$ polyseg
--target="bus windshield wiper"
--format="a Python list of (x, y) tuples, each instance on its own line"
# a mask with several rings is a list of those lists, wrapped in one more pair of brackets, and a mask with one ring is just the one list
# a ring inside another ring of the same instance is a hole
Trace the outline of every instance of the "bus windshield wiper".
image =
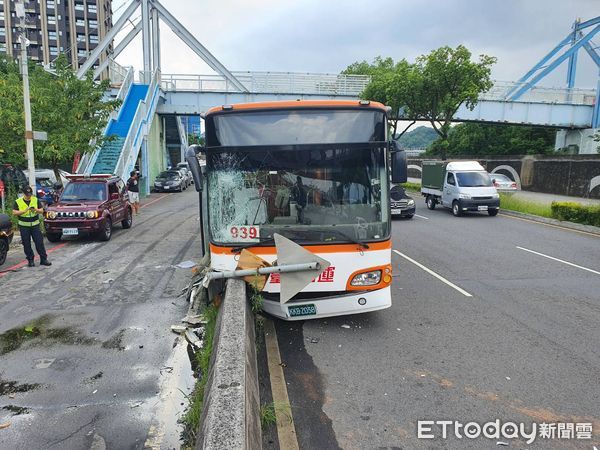
[(369, 249), (369, 245), (362, 241), (357, 239), (342, 231), (333, 228), (325, 231), (326, 232), (332, 231), (345, 238), (351, 242), (356, 244), (360, 246), (365, 249)]

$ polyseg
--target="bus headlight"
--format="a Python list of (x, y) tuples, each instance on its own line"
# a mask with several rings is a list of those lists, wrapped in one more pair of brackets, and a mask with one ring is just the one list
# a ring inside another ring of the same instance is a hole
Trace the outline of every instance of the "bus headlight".
[(379, 284), (381, 280), (382, 270), (375, 270), (373, 271), (365, 272), (355, 275), (350, 282), (351, 286), (371, 286)]

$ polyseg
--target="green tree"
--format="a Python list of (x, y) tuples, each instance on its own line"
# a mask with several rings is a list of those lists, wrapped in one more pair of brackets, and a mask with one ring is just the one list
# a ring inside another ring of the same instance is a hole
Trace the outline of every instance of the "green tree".
[(188, 134), (188, 145), (197, 145), (204, 146), (205, 144), (205, 138), (203, 135), (193, 134), (195, 133), (192, 133)]
[(413, 65), (403, 59), (395, 64), (391, 58), (377, 57), (371, 65), (364, 61), (351, 64), (343, 73), (359, 73), (371, 76), (371, 81), (360, 97), (380, 101), (392, 107), (392, 118), (395, 130), (399, 119), (410, 120), (411, 124), (402, 132), (400, 136), (417, 120), (428, 120), (442, 139), (438, 147), (445, 159), (445, 150), (452, 120), (459, 107), (464, 104), (468, 109), (473, 109), (477, 102), (480, 94), (490, 89), (493, 83), (490, 78), (492, 65), (496, 62), (496, 58), (481, 54), (478, 62), (471, 61), (472, 54), (466, 47), (459, 45), (455, 49), (445, 46), (417, 58)]
[(550, 154), (554, 152), (555, 131), (551, 128), (497, 124), (463, 123), (450, 128), (444, 149), (439, 148), (442, 141), (440, 138), (429, 147), (427, 154), (432, 155), (440, 155), (443, 151), (452, 156), (479, 155), (515, 155), (538, 154)]
[[(389, 118), (391, 125), (390, 134), (399, 138), (418, 120), (424, 120), (422, 112), (424, 106), (423, 99), (420, 95), (421, 87), (421, 78), (415, 70), (415, 66), (410, 64), (404, 59), (395, 63), (392, 58), (382, 58), (377, 56), (371, 64), (365, 61), (352, 63), (342, 72), (343, 74), (366, 75), (370, 76), (370, 82), (361, 94), (361, 98), (380, 102), (390, 107), (391, 111)], [(409, 120), (412, 122), (397, 134), (399, 120)]]
[[(55, 74), (45, 71), (41, 66), (30, 63), (30, 85), (33, 129), (48, 132), (48, 141), (35, 141), (34, 150), (37, 165), (47, 165), (57, 173), (60, 166), (72, 162), (76, 152), (83, 153), (93, 151), (94, 145), (101, 145), (105, 139), (102, 134), (110, 114), (119, 104), (117, 100), (103, 101), (109, 82), (108, 80), (97, 83), (93, 81), (91, 72), (83, 80), (79, 80), (63, 54), (55, 61)], [(0, 129), (0, 146), (2, 159), (20, 166), (25, 162), (24, 123), (23, 114), (22, 85), (17, 64), (6, 59), (0, 63), (0, 123), (7, 124)]]

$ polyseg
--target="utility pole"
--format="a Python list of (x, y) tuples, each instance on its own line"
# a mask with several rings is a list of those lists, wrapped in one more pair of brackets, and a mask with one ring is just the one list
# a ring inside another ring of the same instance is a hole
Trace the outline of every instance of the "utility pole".
[(21, 33), (20, 37), (21, 49), (21, 64), (23, 83), (24, 111), (25, 119), (25, 131), (26, 151), (28, 163), (29, 184), (36, 193), (36, 185), (33, 142), (33, 134), (31, 114), (30, 96), (28, 71), (27, 50), (28, 41), (26, 37), (25, 6), (24, 2), (21, 2), (16, 5), (16, 11), (17, 15), (20, 19), (20, 27)]

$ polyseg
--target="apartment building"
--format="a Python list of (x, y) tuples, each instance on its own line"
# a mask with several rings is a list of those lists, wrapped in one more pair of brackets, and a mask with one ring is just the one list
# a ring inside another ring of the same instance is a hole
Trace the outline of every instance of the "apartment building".
[[(21, 27), (24, 27), (26, 37), (29, 41), (28, 56), (33, 60), (48, 64), (55, 60), (59, 54), (65, 54), (75, 69), (83, 63), (89, 54), (112, 27), (111, 0), (25, 0), (0, 0), (0, 51), (15, 57), (19, 56)], [(16, 12), (16, 3), (24, 3), (25, 14), (24, 25)], [(106, 52), (100, 60), (106, 59)]]

